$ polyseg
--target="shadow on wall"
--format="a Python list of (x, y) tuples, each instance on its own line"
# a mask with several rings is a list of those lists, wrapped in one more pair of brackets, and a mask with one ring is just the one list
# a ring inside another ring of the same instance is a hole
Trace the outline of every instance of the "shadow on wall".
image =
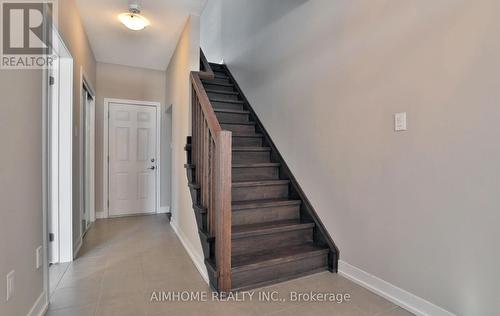
[[(267, 0), (220, 0), (222, 3), (221, 7), (222, 13), (222, 17), (228, 17), (233, 16), (234, 20), (242, 18), (238, 15), (227, 14), (226, 10), (231, 10), (232, 7), (245, 7), (245, 16), (252, 17), (258, 16), (260, 21), (259, 26), (259, 30), (255, 30), (257, 34), (269, 29), (270, 25), (274, 24), (281, 20), (284, 17), (288, 15), (299, 7), (311, 1), (312, 0), (275, 0), (271, 1)], [(244, 45), (246, 38), (241, 38), (240, 53), (243, 54), (248, 51), (248, 45)], [(234, 26), (238, 24), (233, 21), (228, 21), (228, 24)], [(222, 24), (222, 38), (224, 38), (224, 32), (226, 29)], [(262, 5), (253, 5), (256, 1), (262, 2)], [(246, 3), (251, 3), (252, 5), (246, 5)], [(279, 42), (279, 37), (275, 39)], [(221, 45), (225, 45), (224, 41)], [(232, 43), (234, 47), (238, 47)], [(247, 26), (241, 26), (244, 28)]]

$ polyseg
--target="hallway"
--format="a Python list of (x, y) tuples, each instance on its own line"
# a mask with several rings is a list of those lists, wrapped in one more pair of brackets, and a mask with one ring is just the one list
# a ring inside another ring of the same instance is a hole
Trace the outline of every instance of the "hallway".
[(202, 278), (170, 226), (165, 215), (156, 215), (98, 220), (87, 234), (78, 258), (70, 265), (50, 300), (48, 316), (75, 316), (114, 315), (118, 316), (161, 315), (287, 315), (356, 315), (403, 316), (411, 314), (397, 307), (393, 304), (336, 274), (326, 272), (262, 289), (258, 291), (278, 291), (281, 297), (288, 297), (290, 291), (299, 290), (304, 293), (311, 291), (320, 292), (347, 293), (351, 294), (351, 301), (340, 304), (328, 302), (301, 303), (295, 302), (259, 302), (254, 295), (252, 301), (238, 302), (189, 302), (150, 301), (152, 291), (200, 291), (207, 292), (210, 299), (209, 287)]

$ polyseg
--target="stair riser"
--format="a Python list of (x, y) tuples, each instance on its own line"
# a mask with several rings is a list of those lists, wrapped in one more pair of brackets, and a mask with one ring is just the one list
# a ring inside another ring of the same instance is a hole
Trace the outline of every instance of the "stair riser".
[(260, 137), (237, 137), (233, 136), (232, 139), (232, 146), (235, 147), (258, 147), (262, 146), (262, 138)]
[(307, 228), (309, 229), (295, 230), (291, 231), (274, 233), (265, 235), (255, 236), (232, 240), (232, 255), (234, 256), (256, 251), (271, 250), (276, 248), (297, 245), (312, 241), (313, 235), (313, 228)]
[(293, 261), (282, 263), (278, 266), (272, 266), (256, 269), (258, 270), (252, 270), (237, 272), (233, 272), (232, 277), (232, 285), (233, 289), (245, 287), (250, 289), (252, 284), (258, 285), (260, 283), (266, 282), (270, 283), (274, 280), (286, 280), (305, 275), (311, 272), (316, 272), (322, 269), (327, 270), (328, 264), (328, 254), (320, 254), (322, 255), (313, 256)]
[(234, 91), (234, 87), (230, 86), (231, 87), (225, 86), (215, 85), (207, 83), (204, 83), (203, 85), (205, 89), (212, 90), (232, 91)]
[[(233, 151), (232, 156), (232, 162), (233, 164), (244, 163), (265, 163), (270, 162), (270, 152), (268, 151)], [(235, 146), (233, 141), (233, 147), (238, 147), (236, 146)]]
[(187, 174), (188, 182), (191, 183), (194, 181), (194, 172), (195, 170), (191, 168), (187, 168), (186, 170)]
[(238, 99), (238, 95), (232, 94), (225, 94), (208, 92), (208, 95), (210, 99), (228, 100), (233, 101), (237, 101)]
[(219, 126), (221, 126), (223, 130), (225, 130), (233, 132), (251, 133), (255, 133), (255, 125), (251, 125), (233, 124), (225, 124), (223, 123)]
[(232, 181), (243, 181), (264, 180), (274, 180), (279, 179), (279, 167), (247, 167), (243, 168), (232, 168)]
[(222, 72), (226, 73), (225, 72), (224, 66), (217, 64), (211, 64), (210, 67), (213, 70), (211, 71), (218, 72)]
[(275, 221), (288, 220), (299, 219), (300, 207), (299, 205), (293, 205), (289, 206), (271, 207), (232, 211), (232, 225), (241, 225), (263, 223)]
[(271, 199), (288, 198), (288, 184), (280, 185), (261, 186), (249, 187), (232, 187), (232, 201), (243, 201), (265, 199)]
[(255, 126), (253, 125), (248, 125), (230, 124), (221, 124), (222, 129), (231, 131), (236, 132), (250, 133), (254, 133), (255, 131)]
[(234, 110), (243, 110), (243, 104), (229, 103), (221, 102), (217, 102), (211, 101), (211, 103), (214, 109)]
[(220, 121), (235, 123), (244, 123), (249, 122), (249, 115), (247, 114), (231, 113), (219, 112), (215, 112), (217, 117)]
[(193, 204), (198, 204), (200, 199), (199, 200), (200, 194), (200, 190), (198, 189), (190, 188), (191, 197), (192, 197)]
[(213, 69), (212, 67), (212, 69), (214, 73), (214, 75), (219, 76), (219, 77), (222, 76), (228, 76), (226, 72), (224, 71), (226, 70)]
[(227, 77), (225, 78), (215, 78), (211, 80), (210, 81), (210, 82), (217, 83), (222, 83), (226, 84), (231, 83), (229, 78)]

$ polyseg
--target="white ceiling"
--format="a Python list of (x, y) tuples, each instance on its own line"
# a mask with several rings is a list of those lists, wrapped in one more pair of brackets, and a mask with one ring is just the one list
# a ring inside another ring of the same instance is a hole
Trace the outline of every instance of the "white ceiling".
[(175, 49), (179, 38), (189, 14), (200, 15), (204, 7), (206, 0), (142, 0), (142, 14), (151, 22), (150, 26), (141, 31), (133, 31), (128, 29), (118, 21), (118, 14), (128, 11), (128, 0), (76, 0), (93, 51), (98, 62), (102, 62), (161, 70), (165, 70)]

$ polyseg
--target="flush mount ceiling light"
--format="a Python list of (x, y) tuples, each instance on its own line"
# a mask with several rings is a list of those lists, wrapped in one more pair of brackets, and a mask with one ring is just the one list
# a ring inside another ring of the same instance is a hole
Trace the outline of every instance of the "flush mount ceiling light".
[(123, 13), (118, 16), (119, 20), (128, 28), (132, 30), (137, 31), (141, 30), (150, 25), (150, 23), (144, 16), (140, 15), (140, 8), (139, 4), (129, 4), (129, 12)]

